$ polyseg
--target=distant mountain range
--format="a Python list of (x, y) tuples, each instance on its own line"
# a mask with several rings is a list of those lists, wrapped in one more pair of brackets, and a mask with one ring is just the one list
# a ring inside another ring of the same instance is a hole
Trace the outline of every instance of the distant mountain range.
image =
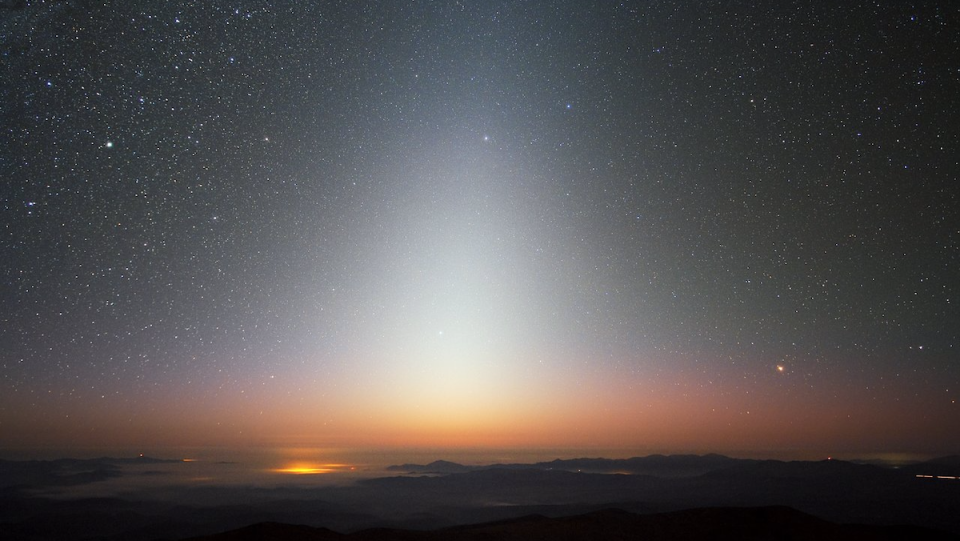
[[(390, 471), (404, 473), (336, 485), (260, 487), (202, 482), (171, 485), (173, 478), (151, 475), (153, 468), (124, 468), (134, 463), (175, 462), (149, 458), (37, 461), (0, 461), (0, 530), (7, 539), (30, 541), (147, 541), (181, 539), (227, 531), (209, 539), (455, 539), (511, 539), (538, 538), (621, 539), (702, 538), (701, 533), (713, 530), (715, 539), (763, 538), (790, 539), (946, 539), (922, 527), (960, 534), (960, 460), (955, 456), (897, 468), (835, 460), (807, 461), (745, 460), (716, 455), (656, 455), (626, 459), (585, 458), (525, 464), (468, 466), (445, 461), (394, 466)], [(112, 497), (90, 497), (105, 480), (125, 491)], [(779, 534), (788, 531), (802, 532), (794, 536)]]
[(70, 459), (18, 461), (0, 460), (0, 489), (19, 486), (30, 487), (61, 487), (81, 485), (122, 476), (121, 466), (131, 464), (153, 464), (176, 463), (181, 461), (139, 456), (140, 457), (119, 458), (103, 457), (91, 459)]
[(825, 470), (823, 464), (847, 464), (854, 468), (864, 466), (915, 473), (943, 472), (954, 471), (953, 475), (960, 475), (960, 455), (949, 456), (899, 467), (890, 467), (858, 462), (854, 463), (827, 459), (820, 461), (794, 461), (788, 462), (773, 460), (737, 459), (717, 454), (697, 455), (654, 455), (624, 459), (582, 458), (549, 461), (530, 464), (494, 464), (478, 466), (469, 466), (443, 460), (438, 460), (425, 465), (417, 464), (407, 464), (388, 466), (388, 471), (412, 474), (440, 475), (492, 469), (532, 469), (590, 473), (616, 473), (662, 477), (693, 477), (723, 470), (740, 471), (757, 468), (778, 475), (804, 475), (818, 471), (836, 471), (836, 467), (832, 470)]

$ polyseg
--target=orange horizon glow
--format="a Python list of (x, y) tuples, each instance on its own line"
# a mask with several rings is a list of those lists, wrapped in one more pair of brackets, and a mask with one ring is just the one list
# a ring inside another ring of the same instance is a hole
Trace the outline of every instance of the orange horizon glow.
[[(918, 393), (905, 398), (894, 391), (859, 388), (840, 378), (845, 392), (803, 384), (791, 367), (779, 372), (775, 364), (760, 386), (747, 392), (719, 374), (678, 371), (656, 377), (615, 370), (582, 371), (573, 378), (534, 377), (520, 372), (502, 380), (481, 378), (477, 392), (461, 394), (462, 382), (454, 381), (449, 388), (433, 388), (428, 377), (392, 387), (386, 378), (358, 379), (333, 394), (325, 394), (320, 383), (306, 381), (298, 394), (279, 394), (268, 386), (214, 403), (206, 392), (187, 392), (162, 408), (147, 400), (133, 405), (107, 397), (88, 409), (77, 409), (67, 402), (54, 402), (3, 422), (6, 449), (39, 448), (195, 449), (214, 446), (238, 449), (281, 449), (295, 447), (398, 450), (428, 448), (436, 451), (466, 449), (632, 449), (632, 455), (659, 453), (773, 453), (777, 456), (804, 457), (905, 452), (933, 456), (950, 454), (958, 441), (955, 433), (940, 430), (943, 420), (954, 414), (952, 401)], [(350, 462), (344, 456), (299, 454), (260, 467), (287, 474), (321, 474), (332, 468), (325, 463)], [(177, 452), (184, 463), (198, 460), (194, 450)], [(677, 367), (687, 366), (683, 357), (676, 358)], [(10, 397), (0, 396), (0, 410)]]

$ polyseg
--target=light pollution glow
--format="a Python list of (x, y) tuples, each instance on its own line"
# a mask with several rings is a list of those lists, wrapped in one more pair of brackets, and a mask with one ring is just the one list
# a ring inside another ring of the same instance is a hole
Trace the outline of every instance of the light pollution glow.
[(354, 468), (346, 464), (339, 464), (335, 463), (327, 464), (318, 464), (303, 462), (294, 462), (283, 467), (269, 470), (276, 473), (299, 475), (307, 475), (324, 474), (348, 469), (353, 470)]

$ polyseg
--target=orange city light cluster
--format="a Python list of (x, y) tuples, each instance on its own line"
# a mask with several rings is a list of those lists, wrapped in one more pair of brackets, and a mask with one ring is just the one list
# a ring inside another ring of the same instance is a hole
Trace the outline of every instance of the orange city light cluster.
[(301, 475), (322, 474), (350, 468), (347, 464), (317, 464), (298, 462), (283, 467), (270, 470), (277, 473)]

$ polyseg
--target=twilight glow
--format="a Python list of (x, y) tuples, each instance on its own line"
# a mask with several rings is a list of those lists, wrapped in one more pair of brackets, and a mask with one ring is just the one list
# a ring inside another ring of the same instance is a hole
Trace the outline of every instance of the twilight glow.
[[(5, 76), (1, 170), (3, 299), (0, 317), (0, 451), (199, 448), (462, 449), (595, 449), (628, 455), (658, 452), (717, 452), (806, 458), (871, 453), (947, 454), (960, 447), (960, 424), (958, 163), (956, 16), (939, 7), (824, 5), (808, 11), (681, 2), (302, 3), (278, 6), (247, 2), (227, 7), (174, 1), (83, 7), (64, 2), (5, 14)], [(317, 474), (351, 467), (343, 455), (328, 463), (301, 456), (269, 467), (277, 473)]]

